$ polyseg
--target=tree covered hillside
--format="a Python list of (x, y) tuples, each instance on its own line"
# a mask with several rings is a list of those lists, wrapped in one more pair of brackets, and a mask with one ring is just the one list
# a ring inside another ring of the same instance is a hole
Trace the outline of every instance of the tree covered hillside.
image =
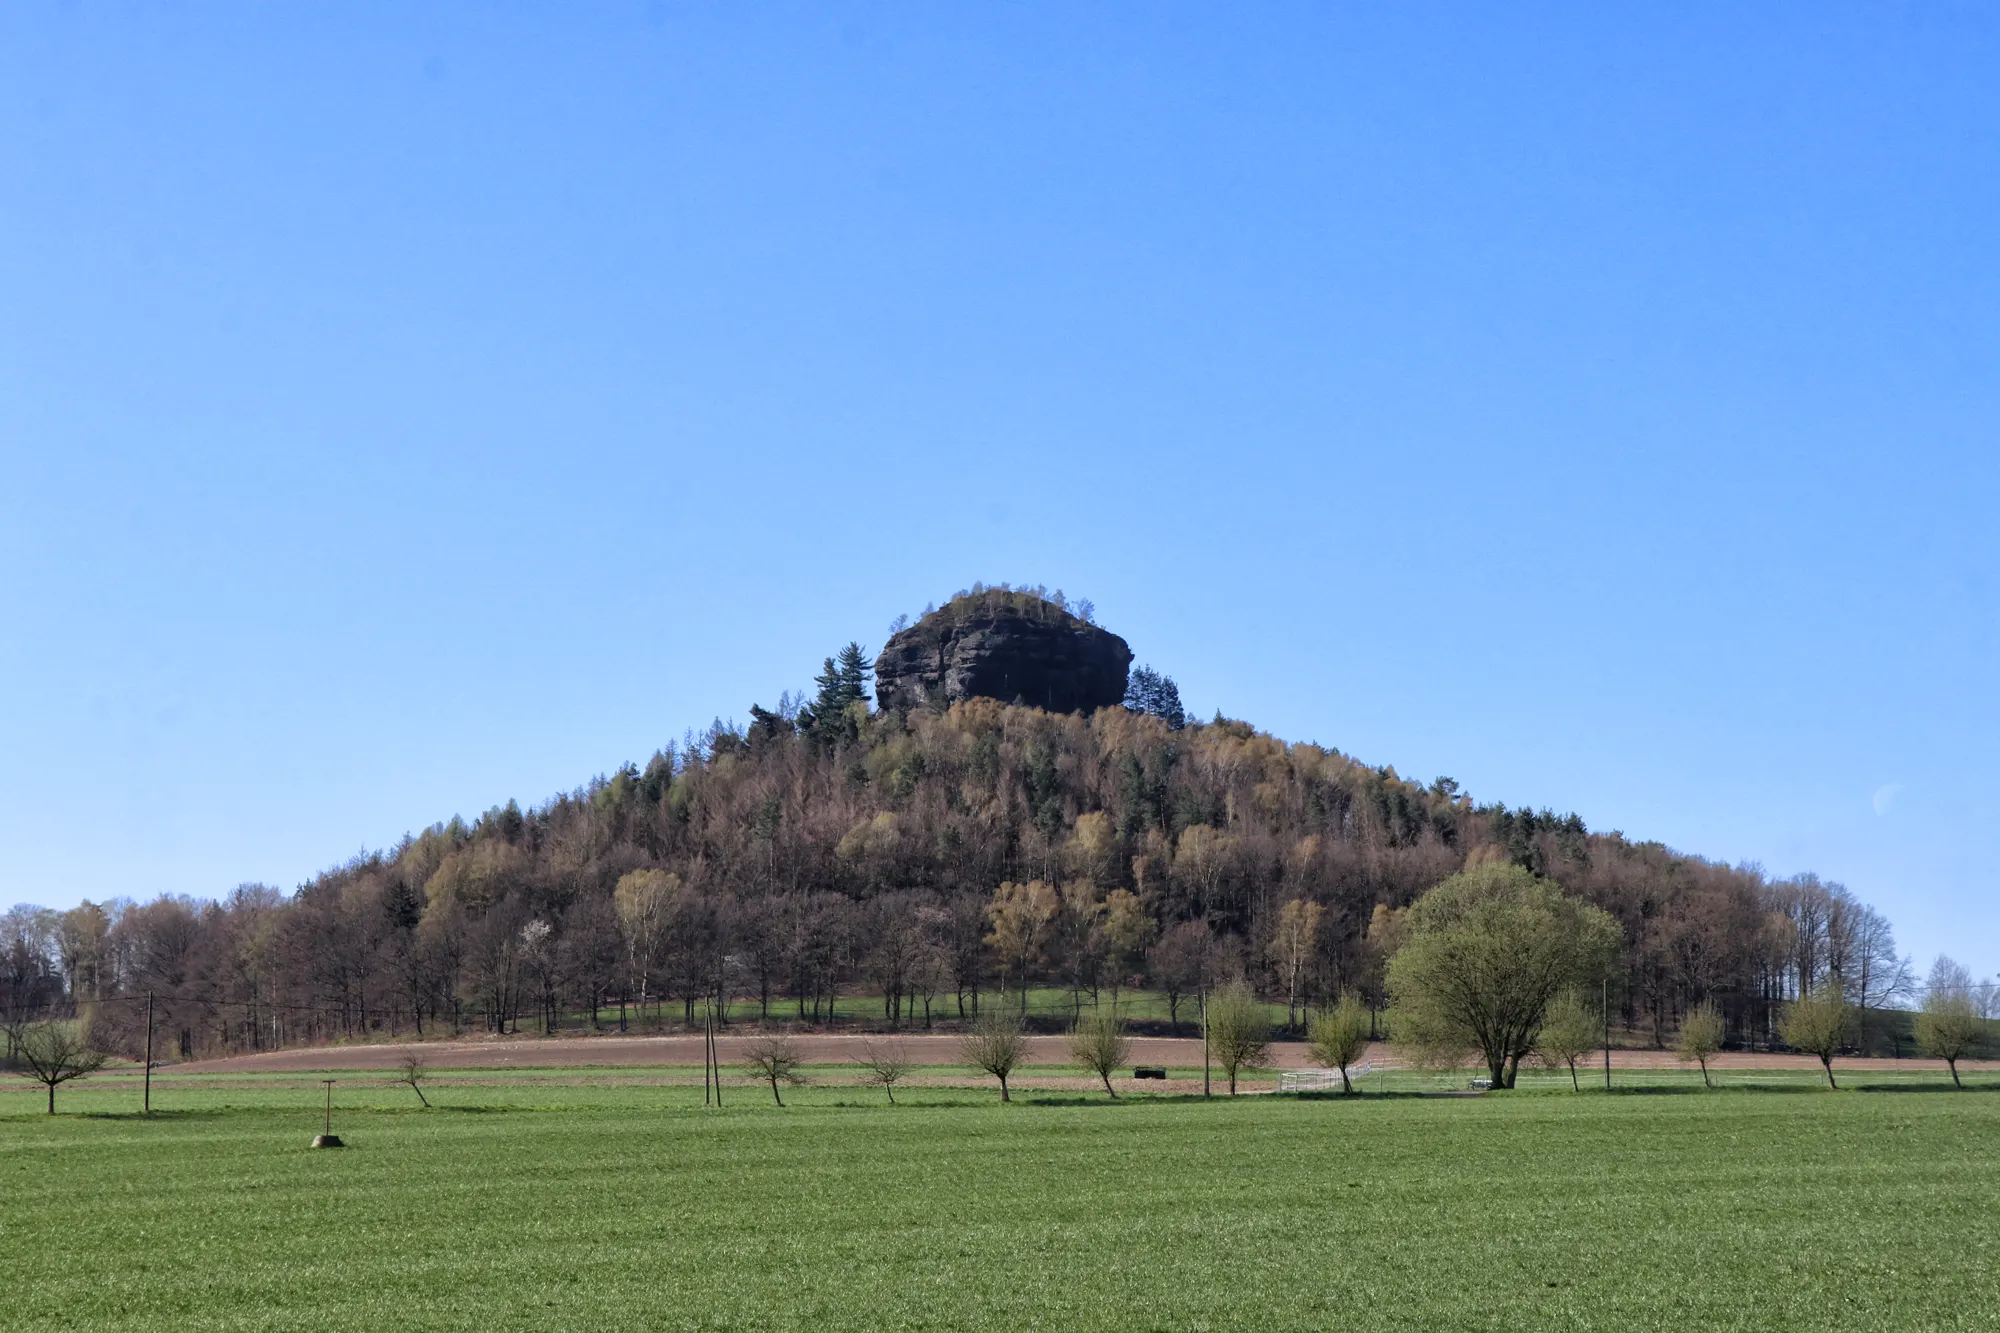
[(1471, 864), (1514, 862), (1611, 913), (1624, 932), (1612, 1000), (1629, 1025), (1662, 1040), (1691, 1006), (1714, 1000), (1736, 1040), (1768, 1040), (1776, 1002), (1834, 977), (1854, 1001), (1876, 1005), (1908, 982), (1886, 921), (1841, 890), (1809, 876), (1781, 881), (1587, 828), (1577, 816), (1477, 803), (1446, 777), (1424, 785), (1318, 745), (1287, 743), (1240, 721), (1183, 722), (1170, 680), (1143, 672), (1134, 707), (1061, 715), (980, 698), (902, 713), (871, 709), (860, 649), (828, 661), (817, 699), (752, 710), (748, 728), (723, 725), (527, 811), (511, 802), (468, 823), (456, 818), (321, 875), (292, 894), (246, 885), (219, 903), (179, 898), (11, 914), (5, 1001), (13, 1018), (78, 1006), (108, 1040), (135, 1050), (152, 992), (164, 1049), (189, 1056), (396, 1031), (428, 1033), (586, 1022), (601, 1008), (652, 1021), (687, 1019), (705, 997), (745, 1000), (776, 1019), (824, 1020), (835, 994), (881, 995), (883, 1021), (959, 1019), (996, 990), (1055, 985), (1083, 993), (1144, 983), (1178, 999), (1235, 974), (1296, 1012), (1351, 989), (1378, 1003), (1401, 912), (1422, 891)]

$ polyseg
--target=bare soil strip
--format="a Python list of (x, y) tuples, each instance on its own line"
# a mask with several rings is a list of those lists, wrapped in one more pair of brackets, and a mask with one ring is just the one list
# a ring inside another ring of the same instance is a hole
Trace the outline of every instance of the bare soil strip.
[[(702, 1062), (701, 1036), (607, 1035), (599, 1036), (511, 1037), (302, 1048), (174, 1065), (174, 1072), (197, 1074), (272, 1074), (325, 1070), (392, 1070), (414, 1049), (421, 1050), (431, 1068), (442, 1069), (699, 1066)], [(958, 1037), (938, 1034), (805, 1034), (795, 1038), (808, 1063), (849, 1063), (860, 1059), (864, 1042), (900, 1042), (913, 1063), (937, 1065), (960, 1064)], [(1132, 1063), (1187, 1068), (1202, 1064), (1202, 1044), (1197, 1038), (1133, 1038)], [(1810, 1056), (1754, 1052), (1727, 1052), (1710, 1061), (1711, 1070), (1818, 1070), (1818, 1061)], [(1837, 1058), (1837, 1072), (1943, 1072), (1943, 1063), (1927, 1059)], [(1687, 1068), (1670, 1051), (1614, 1051), (1613, 1070)], [(1062, 1036), (1031, 1036), (1028, 1065), (1071, 1064)], [(1304, 1042), (1276, 1042), (1266, 1068), (1283, 1070), (1315, 1067)], [(743, 1045), (753, 1034), (720, 1037), (722, 1063), (741, 1063)], [(1405, 1064), (1390, 1047), (1375, 1044), (1362, 1059), (1392, 1068)], [(1961, 1071), (2000, 1069), (2000, 1061), (1960, 1061)], [(1589, 1067), (1602, 1068), (1596, 1056)]]

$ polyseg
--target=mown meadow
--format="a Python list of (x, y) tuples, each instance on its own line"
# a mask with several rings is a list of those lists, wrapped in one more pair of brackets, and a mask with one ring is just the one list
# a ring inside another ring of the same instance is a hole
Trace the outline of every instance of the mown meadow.
[(1710, 1093), (1669, 1074), (1582, 1096), (1550, 1084), (1499, 1095), (1195, 1099), (1027, 1091), (1008, 1107), (974, 1087), (910, 1086), (895, 1107), (839, 1078), (792, 1091), (780, 1111), (756, 1088), (732, 1085), (725, 1110), (706, 1109), (686, 1070), (452, 1071), (425, 1084), (435, 1110), (381, 1079), (341, 1076), (334, 1116), (347, 1150), (312, 1152), (321, 1088), (309, 1077), (159, 1080), (153, 1118), (137, 1117), (129, 1079), (66, 1088), (53, 1118), (26, 1087), (0, 1095), (0, 1241), (9, 1262), (4, 1324), (11, 1329), (870, 1329), (1991, 1328), (1996, 1318), (1993, 1267), (2000, 1235), (2000, 1087), (1950, 1091), (1936, 1080), (1880, 1079), (1835, 1094), (1782, 1075)]

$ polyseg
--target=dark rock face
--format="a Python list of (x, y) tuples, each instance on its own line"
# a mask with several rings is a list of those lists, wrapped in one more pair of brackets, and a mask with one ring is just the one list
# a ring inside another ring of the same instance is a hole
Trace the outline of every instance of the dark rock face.
[(994, 599), (965, 604), (957, 601), (891, 637), (875, 664), (877, 702), (883, 709), (908, 709), (977, 696), (1042, 708), (1052, 712), (1086, 712), (1123, 702), (1132, 652), (1123, 639), (1044, 602), (1025, 607), (1016, 599)]

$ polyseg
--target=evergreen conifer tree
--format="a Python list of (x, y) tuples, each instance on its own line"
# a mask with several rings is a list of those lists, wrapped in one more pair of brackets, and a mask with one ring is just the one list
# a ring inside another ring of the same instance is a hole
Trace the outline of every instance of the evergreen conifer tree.
[(813, 678), (819, 691), (814, 701), (800, 710), (797, 723), (802, 731), (827, 744), (854, 739), (855, 731), (847, 711), (851, 704), (868, 701), (868, 682), (871, 671), (864, 651), (858, 643), (850, 641), (836, 656), (824, 659), (822, 673)]
[(1138, 668), (1131, 673), (1124, 704), (1130, 710), (1151, 714), (1164, 720), (1170, 730), (1179, 730), (1185, 727), (1186, 717), (1176, 683), (1169, 677), (1146, 665)]

